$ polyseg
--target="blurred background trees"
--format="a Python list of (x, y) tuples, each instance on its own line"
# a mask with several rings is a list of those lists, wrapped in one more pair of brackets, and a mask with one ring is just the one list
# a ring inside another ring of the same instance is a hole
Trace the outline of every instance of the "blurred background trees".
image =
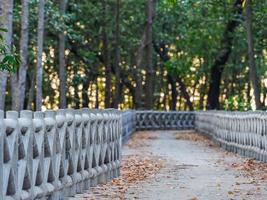
[(0, 0), (1, 29), (0, 48), (0, 63), (2, 71), (0, 75), (0, 109), (31, 109), (36, 110), (72, 107), (109, 108), (107, 107), (146, 109), (176, 110), (217, 109), (238, 110), (265, 109), (267, 102), (267, 72), (267, 2), (263, 0), (156, 0), (51, 0)]

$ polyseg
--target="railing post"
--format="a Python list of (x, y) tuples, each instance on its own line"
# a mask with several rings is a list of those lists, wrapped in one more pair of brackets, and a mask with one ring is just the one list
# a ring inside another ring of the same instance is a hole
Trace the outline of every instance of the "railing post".
[(66, 109), (65, 113), (66, 115), (66, 120), (67, 124), (66, 127), (65, 146), (65, 177), (66, 177), (64, 182), (65, 186), (64, 191), (65, 196), (72, 196), (76, 193), (75, 176), (75, 154), (74, 150), (75, 146), (75, 126), (74, 113), (73, 109)]
[(19, 197), (18, 188), (18, 112), (14, 111), (10, 111), (6, 112), (6, 119), (4, 119), (5, 126), (4, 139), (4, 151), (3, 162), (4, 160), (3, 169), (3, 186), (4, 195), (3, 199), (6, 199), (11, 198), (16, 199)]
[(90, 164), (90, 142), (90, 120), (89, 111), (87, 108), (83, 108), (82, 111), (83, 126), (82, 137), (82, 147), (81, 154), (83, 162), (83, 171), (82, 175), (83, 179), (83, 188), (84, 190), (88, 190), (90, 187), (90, 175), (91, 171)]
[(33, 198), (33, 189), (31, 181), (32, 179), (32, 174), (33, 164), (32, 160), (33, 150), (32, 146), (33, 146), (32, 140), (33, 136), (33, 119), (32, 121), (33, 116), (31, 115), (33, 115), (31, 111), (21, 111), (20, 113), (20, 117), (18, 120), (19, 127), (18, 132), (18, 196), (22, 199), (28, 199)]
[(54, 186), (55, 184), (56, 189), (55, 193), (58, 195), (54, 195), (60, 199), (64, 199), (65, 194), (64, 193), (64, 189), (65, 183), (68, 184), (67, 181), (66, 170), (67, 172), (66, 165), (66, 157), (65, 159), (66, 151), (65, 153), (66, 145), (66, 129), (67, 125), (65, 113), (65, 110), (61, 109), (56, 111), (56, 115), (55, 117), (56, 125), (55, 123), (56, 129), (56, 148), (55, 163), (54, 167), (55, 167), (54, 173), (55, 177)]

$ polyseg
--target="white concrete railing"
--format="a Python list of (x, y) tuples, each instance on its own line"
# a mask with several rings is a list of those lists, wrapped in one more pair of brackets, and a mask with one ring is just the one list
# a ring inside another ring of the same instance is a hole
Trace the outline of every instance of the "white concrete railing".
[(262, 161), (267, 162), (267, 113), (262, 111), (248, 112), (238, 112), (216, 111), (197, 111), (196, 114), (195, 125), (195, 129), (199, 132), (207, 134), (211, 136), (220, 146), (229, 151), (241, 154), (241, 155), (255, 158)]
[(67, 196), (71, 196), (99, 183), (103, 183), (119, 175), (121, 143), (121, 112), (114, 110), (91, 110), (87, 109), (77, 110), (68, 109), (64, 110), (40, 112), (22, 111), (20, 113), (13, 111), (7, 111), (4, 119), (4, 112), (0, 110), (0, 200), (13, 199), (63, 199)]
[(0, 110), (0, 200), (11, 199), (63, 199), (76, 193), (80, 193), (99, 183), (104, 183), (119, 175), (122, 138), (125, 142), (135, 130), (160, 129), (195, 129), (199, 132), (210, 135), (218, 144), (227, 150), (267, 162), (267, 112), (229, 112), (217, 111), (175, 112), (137, 111), (132, 110), (120, 111), (111, 109), (105, 110), (95, 110), (83, 109), (79, 110), (68, 109), (64, 110), (40, 112), (22, 111), (20, 113), (9, 110), (4, 118), (4, 112)]

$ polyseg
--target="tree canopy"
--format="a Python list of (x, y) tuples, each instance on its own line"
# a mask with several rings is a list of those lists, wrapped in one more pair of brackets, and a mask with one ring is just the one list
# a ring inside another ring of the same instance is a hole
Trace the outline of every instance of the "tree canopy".
[[(177, 110), (217, 109), (238, 110), (265, 109), (267, 101), (267, 72), (267, 2), (263, 0), (149, 0), (79, 0), (38, 0), (1, 0), (0, 65), (7, 79), (1, 80), (2, 94), (7, 97), (1, 100), (2, 109), (50, 109), (72, 107), (109, 108), (107, 107), (144, 109)], [(11, 15), (4, 11), (7, 7), (11, 11)], [(42, 23), (42, 8), (44, 18)]]

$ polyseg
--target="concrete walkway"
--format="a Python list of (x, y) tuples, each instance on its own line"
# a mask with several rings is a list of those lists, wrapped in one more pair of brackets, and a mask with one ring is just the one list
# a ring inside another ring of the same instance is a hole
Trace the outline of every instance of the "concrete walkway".
[[(130, 140), (129, 144), (124, 147), (123, 152), (123, 157), (126, 158), (133, 155), (140, 158), (147, 157), (163, 160), (164, 164), (157, 170), (142, 180), (137, 180), (126, 185), (121, 195), (117, 196), (117, 199), (140, 199), (163, 200), (257, 200), (263, 200), (267, 199), (267, 165), (253, 161), (225, 151), (217, 147), (209, 140), (197, 134), (191, 132), (163, 131), (151, 131), (149, 132), (140, 132), (135, 134), (134, 138)], [(101, 196), (101, 190), (96, 188), (91, 190), (88, 194), (79, 196), (79, 198), (86, 199), (116, 199), (108, 196)], [(108, 188), (108, 193), (119, 192), (111, 184)]]

